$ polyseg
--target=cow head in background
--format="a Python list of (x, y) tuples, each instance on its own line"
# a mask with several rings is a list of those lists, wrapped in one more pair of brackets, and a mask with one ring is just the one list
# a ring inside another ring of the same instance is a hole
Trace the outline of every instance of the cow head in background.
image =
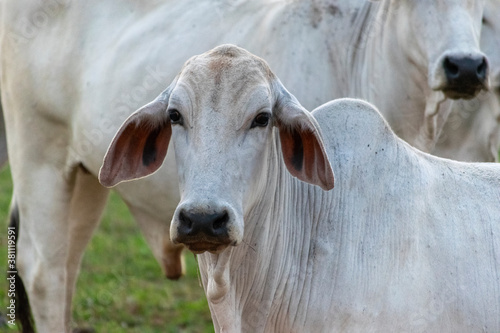
[(453, 99), (463, 98), (468, 99), (475, 97), (482, 89), (488, 89), (488, 61), (484, 53), (480, 51), (479, 42), (484, 6), (483, 0), (445, 0), (441, 1), (427, 0), (386, 0), (398, 14), (393, 16), (396, 22), (394, 27), (399, 40), (400, 47), (404, 46), (408, 59), (416, 65), (428, 68), (428, 86), (435, 91), (442, 91), (446, 97)]
[(484, 12), (481, 33), (480, 49), (487, 54), (489, 60), (490, 74), (490, 91), (479, 94), (476, 98), (466, 101), (459, 101), (454, 103), (452, 112), (443, 130), (435, 149), (432, 153), (443, 157), (467, 161), (489, 162), (498, 161), (498, 153), (500, 146), (500, 21), (500, 0), (487, 0)]
[(371, 24), (363, 24), (369, 32), (363, 66), (360, 90), (356, 97), (366, 98), (380, 109), (396, 134), (414, 146), (428, 152), (432, 151), (451, 110), (450, 106), (455, 99), (470, 99), (476, 96), (480, 91), (489, 87), (489, 64), (485, 54), (480, 49), (479, 43), (484, 5), (482, 0), (375, 0), (368, 5)]
[(333, 187), (333, 172), (323, 146), (319, 127), (314, 119), (281, 84), (264, 61), (235, 46), (223, 45), (199, 56), (191, 58), (171, 85), (155, 100), (137, 111), (127, 119), (113, 140), (105, 157), (100, 173), (100, 180), (103, 185), (112, 186), (121, 181), (142, 177), (153, 172), (161, 166), (171, 136), (174, 144), (179, 175), (181, 200), (174, 215), (171, 227), (171, 239), (177, 243), (183, 243), (196, 254), (207, 251), (218, 253), (230, 245), (237, 245), (242, 241), (244, 228), (243, 217), (263, 195), (264, 189), (277, 180), (277, 173), (280, 168), (273, 159), (276, 152), (273, 137), (273, 125), (278, 127), (283, 159), (288, 170), (294, 177), (329, 190)]

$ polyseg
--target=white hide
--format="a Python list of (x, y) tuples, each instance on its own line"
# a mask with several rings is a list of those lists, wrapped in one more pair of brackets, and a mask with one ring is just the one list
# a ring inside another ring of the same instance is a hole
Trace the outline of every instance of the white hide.
[(340, 97), (355, 97), (365, 99), (378, 107), (397, 135), (414, 146), (424, 151), (432, 150), (450, 111), (450, 107), (439, 107), (442, 103), (448, 101), (443, 91), (446, 80), (443, 71), (443, 59), (451, 54), (462, 55), (481, 54), (478, 43), (483, 11), (483, 2), (465, 1), (444, 2), (428, 1), (395, 1), (374, 1), (380, 5), (366, 3), (355, 18), (353, 30), (359, 31), (359, 38), (352, 41), (347, 53), (346, 68), (350, 71), (348, 75), (349, 91)]
[[(500, 328), (500, 261), (499, 167), (495, 165), (464, 164), (442, 160), (420, 153), (396, 138), (373, 107), (356, 101), (339, 101), (321, 107), (314, 114), (322, 128), (336, 177), (336, 187), (328, 194), (283, 176), (269, 176), (282, 180), (273, 195), (274, 200), (264, 212), (249, 212), (245, 221), (247, 233), (240, 248), (231, 248), (219, 255), (205, 254), (199, 257), (200, 268), (209, 297), (212, 292), (220, 298), (210, 304), (214, 320), (221, 332), (352, 332), (497, 332)], [(223, 298), (209, 287), (227, 284), (228, 293)]]
[[(243, 46), (268, 61), (286, 86), (310, 109), (335, 97), (361, 96), (380, 104), (386, 115), (399, 113), (403, 109), (420, 116), (425, 105), (426, 75), (446, 46), (441, 40), (464, 47), (464, 52), (475, 52), (476, 43), (458, 42), (456, 38), (478, 34), (480, 5), (471, 4), (470, 19), (462, 9), (460, 19), (438, 21), (437, 29), (446, 28), (448, 23), (458, 24), (459, 28), (435, 33), (440, 39), (431, 44), (432, 58), (421, 57), (410, 73), (391, 71), (376, 75), (364, 74), (370, 63), (388, 59), (392, 68), (395, 59), (406, 65), (405, 57), (391, 52), (408, 48), (406, 43), (386, 46), (376, 42), (381, 38), (371, 33), (384, 22), (379, 20), (393, 4), (388, 0), (378, 2), (352, 1), (202, 1), (124, 1), (120, 0), (67, 2), (63, 1), (35, 2), (26, 0), (2, 1), (0, 38), (1, 70), (1, 89), (14, 189), (13, 203), (18, 206), (21, 220), (18, 259), (19, 272), (26, 284), (39, 332), (69, 331), (72, 295), (80, 258), (104, 207), (107, 191), (97, 186), (96, 176), (109, 143), (121, 122), (136, 109), (154, 98), (174, 77), (184, 61), (219, 44), (229, 42)], [(174, 157), (171, 150), (159, 172), (143, 180), (118, 185), (116, 189), (127, 204), (142, 230), (156, 258), (168, 275), (175, 278), (181, 274), (179, 248), (169, 242), (168, 223), (179, 199)], [(436, 7), (437, 13), (454, 11), (462, 2), (446, 0)], [(412, 84), (408, 93), (419, 99), (407, 101), (405, 93), (392, 91), (394, 84), (404, 90), (402, 82)], [(351, 75), (375, 94), (350, 89)], [(431, 22), (417, 12), (412, 16), (419, 26), (431, 27)], [(386, 37), (399, 30), (392, 26), (383, 30)], [(81, 174), (89, 177), (87, 182), (75, 181)], [(401, 74), (398, 81), (387, 77)], [(421, 40), (413, 34), (409, 40)], [(356, 61), (348, 61), (356, 53)], [(451, 31), (463, 32), (450, 36)], [(421, 3), (414, 0), (405, 3)], [(387, 88), (383, 95), (378, 92)]]
[(435, 148), (431, 154), (457, 160), (484, 162), (498, 161), (498, 155), (500, 147), (500, 20), (500, 2), (496, 0), (487, 0), (485, 9), (481, 34), (481, 48), (488, 56), (490, 67), (491, 78), (490, 91), (482, 93), (474, 99), (468, 101), (464, 100), (454, 102), (452, 111), (445, 125)]
[[(296, 118), (289, 126), (296, 128), (317, 122), (316, 137), (325, 147), (335, 175), (335, 188), (328, 192), (291, 176), (283, 160), (281, 131), (291, 130), (282, 126), (282, 120), (297, 115), (296, 110), (282, 109), (277, 101), (282, 91), (267, 74), (269, 70), (250, 65), (242, 66), (238, 59), (252, 58), (251, 54), (233, 51), (231, 57), (224, 57), (226, 45), (189, 61), (169, 88), (169, 104), (152, 119), (178, 109), (183, 122), (171, 125), (180, 179), (181, 200), (172, 224), (172, 230), (180, 224), (179, 210), (187, 204), (193, 209), (210, 212), (219, 207), (238, 210), (243, 214), (229, 221), (229, 229), (237, 223), (243, 223), (244, 232), (239, 242), (197, 256), (201, 275), (217, 332), (494, 332), (500, 329), (500, 164), (470, 164), (437, 158), (415, 149), (394, 134), (387, 123), (373, 106), (361, 100), (341, 99), (324, 104), (312, 112), (314, 119)], [(263, 127), (251, 127), (251, 121), (261, 110), (272, 112), (273, 123)], [(109, 168), (107, 155), (102, 170)], [(225, 63), (224, 69), (217, 67), (216, 63)], [(236, 84), (241, 94), (234, 96)]]

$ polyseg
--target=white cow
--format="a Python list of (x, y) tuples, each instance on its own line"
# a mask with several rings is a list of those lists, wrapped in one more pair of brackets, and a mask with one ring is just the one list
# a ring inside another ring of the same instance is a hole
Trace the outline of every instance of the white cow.
[(498, 155), (500, 147), (500, 20), (500, 0), (490, 0), (486, 2), (481, 33), (481, 49), (488, 55), (491, 71), (491, 78), (490, 91), (482, 93), (477, 97), (468, 101), (455, 102), (452, 111), (435, 148), (432, 153), (439, 156), (466, 161), (498, 161)]
[(395, 132), (406, 141), (424, 151), (431, 151), (451, 109), (439, 107), (450, 98), (473, 98), (480, 89), (487, 87), (487, 62), (478, 45), (484, 3), (469, 1), (437, 2), (432, 0), (416, 1), (381, 1), (379, 7), (375, 4), (365, 5), (359, 12), (354, 21), (355, 30), (359, 30), (358, 38), (348, 50), (347, 63), (350, 91), (343, 96), (361, 97), (375, 104), (381, 111)]
[[(392, 120), (404, 109), (418, 116), (417, 128), (423, 128), (424, 119), (432, 119), (432, 112), (422, 113), (429, 99), (434, 104), (444, 92), (453, 97), (470, 97), (486, 83), (486, 62), (477, 45), (482, 8), (481, 0), (405, 1), (280, 1), (148, 0), (64, 1), (3, 0), (1, 4), (0, 36), (1, 88), (14, 189), (13, 212), (19, 211), (20, 225), (17, 262), (19, 273), (25, 283), (39, 332), (69, 331), (72, 294), (81, 256), (99, 220), (108, 192), (98, 184), (96, 177), (108, 145), (121, 122), (138, 107), (158, 94), (165, 83), (173, 79), (185, 59), (225, 42), (236, 43), (267, 59), (290, 90), (310, 109), (335, 97), (358, 95), (385, 101), (383, 106)], [(143, 180), (119, 185), (116, 189), (127, 204), (140, 226), (157, 259), (170, 278), (181, 276), (180, 246), (174, 246), (169, 239), (169, 222), (179, 199), (174, 157), (170, 154), (160, 172)], [(465, 78), (475, 84), (465, 89), (458, 82)], [(394, 28), (401, 19), (408, 20), (406, 29)], [(475, 63), (478, 76), (470, 77)], [(359, 86), (369, 87), (368, 92), (356, 90)], [(395, 63), (406, 70), (393, 70)], [(382, 59), (386, 66), (377, 66)]]
[(160, 96), (127, 118), (111, 144), (100, 171), (100, 182), (108, 186), (153, 172), (161, 165), (171, 137), (175, 148), (181, 195), (171, 226), (172, 239), (185, 245), (198, 255), (201, 274), (216, 330), (224, 332), (500, 332), (500, 164), (469, 164), (442, 159), (420, 152), (397, 137), (376, 109), (368, 103), (352, 99), (338, 100), (322, 105), (310, 114), (283, 86), (264, 61), (237, 47), (225, 44), (188, 61), (170, 86)]

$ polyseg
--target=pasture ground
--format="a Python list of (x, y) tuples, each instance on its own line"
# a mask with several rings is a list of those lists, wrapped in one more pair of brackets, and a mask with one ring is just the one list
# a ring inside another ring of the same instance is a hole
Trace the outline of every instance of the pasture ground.
[[(171, 332), (214, 332), (206, 299), (198, 278), (197, 264), (194, 255), (189, 252), (185, 252), (187, 268), (186, 275), (178, 281), (167, 280), (162, 273), (137, 226), (131, 217), (125, 205), (114, 192), (110, 196), (107, 209), (100, 225), (86, 250), (84, 257), (73, 303), (73, 313), (74, 327), (84, 328), (91, 327), (98, 333), (119, 333), (123, 332), (142, 333)], [(5, 167), (0, 173), (0, 332), (17, 332), (16, 327), (11, 327), (2, 322), (5, 318), (6, 309), (8, 302), (6, 273), (7, 261), (7, 220), (12, 188), (9, 169)]]

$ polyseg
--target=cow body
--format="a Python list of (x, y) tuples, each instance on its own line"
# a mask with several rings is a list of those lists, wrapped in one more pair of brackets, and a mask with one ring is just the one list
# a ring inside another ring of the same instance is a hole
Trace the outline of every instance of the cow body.
[[(108, 191), (98, 184), (96, 177), (107, 147), (121, 121), (161, 90), (164, 83), (172, 79), (187, 57), (206, 50), (225, 40), (243, 42), (282, 63), (283, 76), (290, 78), (288, 83), (310, 97), (311, 106), (327, 99), (336, 80), (333, 72), (324, 73), (329, 68), (328, 45), (333, 43), (323, 30), (311, 29), (310, 19), (297, 7), (270, 3), (261, 8), (261, 2), (243, 2), (236, 4), (225, 2), (129, 2), (117, 1), (32, 3), (28, 1), (2, 3), (2, 100), (7, 132), (9, 157), (14, 185), (13, 208), (18, 208), (21, 221), (17, 265), (25, 285), (39, 332), (69, 332), (72, 296), (80, 259), (86, 245), (99, 221)], [(168, 277), (177, 278), (182, 274), (180, 252), (183, 247), (173, 245), (169, 238), (169, 223), (179, 199), (175, 160), (171, 149), (164, 169), (157, 174), (137, 182), (121, 184), (115, 188), (131, 210), (154, 254)], [(305, 31), (309, 32), (302, 45), (288, 42)], [(308, 72), (311, 76), (296, 79), (290, 68)], [(304, 88), (322, 87), (308, 95)], [(172, 20), (186, 22), (191, 24), (172, 24)], [(269, 37), (269, 42), (262, 42), (261, 35)], [(289, 55), (282, 61), (283, 52)]]
[[(415, 149), (396, 136), (376, 109), (364, 101), (344, 99), (326, 103), (310, 113), (301, 107), (260, 59), (234, 46), (224, 45), (188, 61), (174, 81), (159, 97), (136, 112), (124, 122), (110, 146), (100, 173), (100, 181), (107, 186), (153, 172), (162, 161), (144, 161), (143, 152), (154, 153), (160, 160), (165, 154), (171, 136), (176, 152), (181, 198), (170, 227), (173, 242), (181, 242), (198, 255), (201, 276), (217, 332), (327, 332), (338, 331), (361, 332), (497, 332), (500, 328), (500, 207), (500, 164), (470, 164), (437, 158)], [(131, 137), (149, 139), (138, 151)]]
[[(370, 20), (377, 21), (393, 3), (389, 1), (375, 3), (360, 1), (333, 2), (287, 1), (182, 1), (104, 1), (66, 2), (57, 0), (49, 2), (8, 1), (2, 2), (1, 56), (2, 62), (2, 92), (9, 156), (14, 184), (13, 206), (17, 207), (21, 218), (18, 259), (19, 271), (26, 285), (40, 332), (68, 331), (72, 294), (81, 255), (99, 220), (108, 192), (99, 186), (96, 176), (107, 147), (120, 123), (138, 107), (157, 95), (164, 83), (171, 81), (186, 58), (224, 42), (236, 43), (267, 59), (286, 86), (309, 108), (341, 96), (372, 97), (348, 83), (352, 76), (364, 80), (370, 76), (357, 76), (370, 58), (359, 53), (386, 52), (384, 46), (372, 41), (360, 48), (359, 40), (372, 40)], [(169, 239), (169, 221), (179, 199), (174, 157), (171, 150), (162, 169), (154, 175), (136, 182), (121, 184), (116, 188), (138, 222), (156, 258), (170, 278), (178, 278), (182, 272), (180, 254), (182, 247), (173, 245)], [(480, 20), (480, 5), (473, 2), (468, 13), (460, 10), (460, 22), (471, 21), (462, 27), (466, 41), (458, 43), (467, 52), (477, 54), (476, 45), (468, 42)], [(441, 44), (429, 61), (424, 55), (414, 71), (428, 72), (428, 68), (446, 48)], [(416, 104), (404, 100), (404, 107), (419, 113), (426, 103), (421, 92)], [(448, 0), (450, 8), (443, 6), (435, 9), (455, 12), (464, 4)], [(398, 114), (402, 108), (399, 101), (394, 105), (381, 108)], [(354, 45), (357, 52), (356, 62), (350, 62)], [(367, 85), (380, 87), (376, 76)], [(428, 84), (420, 81), (417, 86)]]
[[(219, 332), (390, 332), (496, 332), (499, 328), (500, 294), (499, 265), (500, 243), (498, 223), (500, 219), (499, 202), (499, 166), (468, 165), (442, 161), (416, 151), (395, 138), (376, 111), (350, 101), (326, 106), (314, 114), (322, 128), (336, 177), (335, 187), (330, 194), (280, 175), (270, 175), (268, 181), (286, 178), (262, 194), (264, 210), (250, 210), (245, 216), (245, 231), (249, 231), (240, 246), (217, 255), (207, 253), (198, 256), (201, 273), (215, 324)], [(284, 171), (284, 167), (269, 166), (265, 168)], [(220, 296), (222, 285), (227, 288), (226, 294)]]

